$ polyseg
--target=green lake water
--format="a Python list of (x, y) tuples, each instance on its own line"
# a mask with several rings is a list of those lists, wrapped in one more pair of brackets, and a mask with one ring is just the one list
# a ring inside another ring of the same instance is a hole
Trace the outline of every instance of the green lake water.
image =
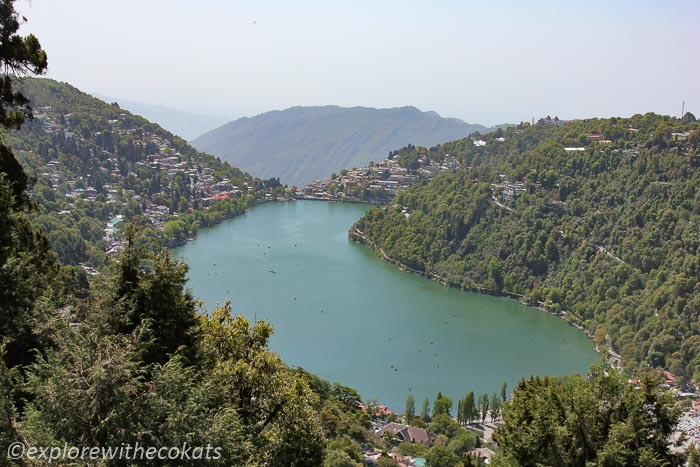
[(477, 394), (499, 392), (503, 380), (508, 382), (509, 391), (520, 378), (534, 373), (560, 375), (583, 372), (599, 359), (588, 339), (579, 331), (562, 320), (509, 299), (463, 292), (403, 271), (379, 259), (371, 250), (347, 240), (347, 230), (369, 207), (365, 205), (304, 201), (264, 204), (241, 216), (200, 232), (196, 239), (175, 251), (190, 264), (190, 285), (196, 297), (205, 301), (208, 310), (230, 298), (235, 311), (253, 319), (267, 319), (276, 327), (270, 345), (289, 365), (301, 366), (325, 379), (357, 388), (364, 399), (375, 398), (401, 413), (409, 391), (414, 395), (418, 411), (426, 396), (432, 402), (439, 390), (456, 400), (472, 389)]

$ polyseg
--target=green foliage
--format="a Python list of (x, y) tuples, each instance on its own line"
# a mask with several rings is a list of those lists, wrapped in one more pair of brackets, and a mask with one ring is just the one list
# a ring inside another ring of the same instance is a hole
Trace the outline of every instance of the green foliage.
[(0, 54), (0, 66), (4, 73), (0, 80), (0, 126), (7, 128), (19, 129), (25, 121), (25, 117), (32, 115), (28, 100), (24, 94), (15, 89), (15, 77), (30, 74), (43, 74), (47, 67), (47, 56), (36, 37), (31, 34), (24, 37), (18, 35), (21, 18), (14, 7), (15, 0), (1, 0), (0, 5), (0, 43), (2, 47)]
[(273, 329), (266, 321), (258, 321), (253, 327), (244, 316), (231, 316), (230, 304), (224, 307), (216, 310), (203, 323), (203, 339), (201, 352), (203, 360), (211, 369), (213, 379), (225, 387), (224, 400), (234, 406), (250, 442), (258, 448), (259, 455), (273, 465), (304, 465), (320, 463), (323, 453), (324, 438), (319, 419), (312, 404), (313, 395), (302, 379), (294, 376), (277, 355), (267, 349), (267, 343)]
[(445, 446), (433, 446), (428, 453), (426, 457), (427, 465), (431, 467), (454, 467), (460, 459), (452, 450)]
[(471, 423), (477, 419), (479, 412), (473, 391), (471, 391), (463, 397), (459, 402), (458, 407), (458, 416), (457, 414), (458, 423), (462, 425), (466, 425)]
[(331, 399), (323, 402), (320, 412), (321, 425), (327, 438), (329, 439), (346, 436), (358, 442), (362, 442), (366, 441), (369, 427), (371, 427), (370, 416), (364, 412), (339, 400)]
[(489, 407), (490, 403), (489, 398), (487, 394), (482, 394), (479, 398), (478, 403), (481, 416), (482, 423), (484, 423), (489, 410)]
[(82, 327), (77, 331), (63, 330), (59, 333), (58, 346), (52, 349), (33, 366), (29, 381), (29, 388), (34, 397), (27, 411), (25, 429), (28, 437), (37, 444), (47, 446), (55, 445), (62, 440), (69, 440), (77, 445), (99, 446), (118, 445), (123, 442), (135, 442), (140, 430), (139, 418), (133, 417), (133, 413), (143, 413), (145, 408), (143, 398), (133, 397), (146, 391), (146, 386), (144, 382), (145, 368), (139, 361), (138, 336), (103, 336)]
[[(487, 145), (476, 147), (469, 138), (429, 148), (410, 148), (400, 151), (400, 158), (442, 162), (446, 153), (457, 160), (459, 168), (441, 173), (428, 183), (419, 183), (398, 195), (393, 204), (371, 210), (352, 227), (363, 233), (372, 247), (416, 272), (462, 289), (509, 296), (560, 314), (598, 337), (600, 350), (615, 349), (632, 369), (643, 363), (689, 378), (700, 377), (700, 349), (692, 339), (700, 334), (700, 258), (700, 197), (700, 137), (700, 123), (649, 114), (620, 119), (574, 121), (561, 126), (523, 125), (503, 131), (504, 141), (497, 141), (495, 135), (480, 135)], [(603, 134), (610, 142), (589, 142), (586, 134)], [(585, 151), (567, 151), (563, 148), (585, 146)], [(689, 133), (687, 141), (672, 133)]]
[(405, 456), (418, 457), (424, 457), (429, 450), (429, 448), (420, 443), (402, 442), (397, 446), (398, 452)]
[(433, 404), (433, 417), (446, 414), (449, 418), (452, 407), (452, 401), (450, 397), (445, 396), (439, 391)]
[(398, 467), (399, 464), (394, 460), (388, 456), (386, 455), (381, 455), (383, 456), (379, 457), (375, 463), (375, 467)]
[(497, 393), (493, 393), (490, 400), (489, 404), (489, 408), (492, 420), (496, 420), (499, 418), (502, 405), (502, 402), (496, 394)]
[(197, 312), (195, 301), (190, 291), (186, 287), (188, 266), (180, 260), (173, 259), (168, 251), (158, 247), (149, 249), (147, 245), (138, 245), (138, 233), (134, 224), (126, 226), (127, 244), (116, 267), (114, 296), (112, 300), (117, 312), (111, 312), (108, 319), (115, 332), (130, 333), (143, 324), (150, 323), (155, 325), (147, 336), (148, 345), (144, 355), (145, 361), (163, 363), (182, 347), (185, 354), (192, 356), (194, 351)]
[(40, 348), (48, 343), (36, 323), (45, 319), (43, 308), (35, 307), (38, 302), (43, 301), (58, 305), (62, 303), (62, 291), (59, 285), (54, 288), (49, 286), (57, 282), (61, 272), (45, 236), (33, 229), (24, 213), (16, 210), (11, 188), (4, 175), (0, 173), (0, 334), (1, 344), (5, 344), (5, 360), (9, 367), (31, 361), (32, 355), (31, 349)]
[(229, 307), (215, 310), (212, 317), (201, 319), (200, 359), (197, 366), (191, 366), (188, 360), (176, 354), (164, 364), (143, 361), (144, 334), (152, 334), (145, 322), (129, 334), (101, 334), (99, 327), (85, 326), (59, 331), (58, 345), (32, 367), (28, 385), (33, 396), (21, 428), (24, 437), (37, 445), (50, 446), (68, 442), (73, 445), (118, 446), (122, 443), (175, 446), (185, 443), (204, 445), (208, 443), (223, 448), (222, 465), (264, 462), (270, 465), (316, 465), (321, 462), (325, 441), (313, 406), (314, 396), (304, 382), (298, 378), (265, 346), (273, 328), (263, 321), (252, 327), (242, 316), (232, 317)]
[(331, 450), (329, 449), (325, 457), (323, 465), (325, 467), (362, 467), (366, 464), (353, 460), (352, 457), (342, 450)]
[[(4, 358), (0, 358), (0, 448), (3, 450), (0, 456), (4, 464), (14, 465), (6, 455), (7, 449), (11, 443), (17, 441), (18, 437), (13, 423), (16, 419), (17, 415), (17, 411), (14, 403), (16, 398), (15, 389), (20, 378), (17, 369), (8, 369), (4, 362)], [(4, 349), (0, 346), (0, 357), (4, 357)]]
[(465, 430), (447, 414), (443, 413), (433, 417), (428, 429), (428, 431), (441, 435), (443, 435), (450, 439), (454, 438), (457, 434), (461, 433)]
[(688, 448), (688, 465), (691, 467), (695, 467), (700, 466), (700, 451), (692, 442)]
[(430, 404), (428, 399), (426, 398), (423, 402), (421, 411), (421, 415), (420, 415), (423, 420), (423, 421), (428, 422), (430, 419)]
[(447, 446), (450, 449), (457, 455), (462, 455), (467, 453), (474, 449), (478, 446), (478, 442), (477, 435), (469, 432), (463, 431), (452, 439), (449, 442)]
[[(327, 453), (325, 461), (325, 465), (334, 465), (331, 460), (332, 458), (332, 453), (340, 451), (347, 455), (347, 457), (353, 464), (350, 465), (362, 465), (364, 458), (361, 446), (357, 442), (347, 435), (342, 435), (344, 436), (334, 438), (329, 441), (326, 447), (326, 451)], [(343, 464), (347, 466), (351, 464)]]
[(19, 129), (27, 117), (31, 118), (32, 114), (27, 97), (18, 88), (18, 79), (30, 73), (41, 74), (47, 67), (46, 55), (35, 36), (31, 35), (24, 37), (18, 35), (21, 19), (14, 7), (14, 0), (1, 0), (0, 5), (0, 66), (4, 74), (0, 75), (0, 130), (3, 134), (0, 140), (0, 344), (4, 347), (3, 360), (10, 368), (30, 362), (33, 356), (32, 349), (39, 349), (48, 343), (40, 327), (34, 324), (46, 317), (35, 305), (40, 301), (57, 305), (62, 304), (63, 292), (59, 286), (50, 291), (48, 285), (58, 280), (61, 273), (45, 237), (30, 226), (24, 211), (32, 207), (26, 192), (30, 181), (14, 154), (6, 144), (4, 132), (10, 129)]
[(404, 417), (407, 424), (410, 424), (415, 416), (415, 400), (412, 394), (409, 394), (407, 397), (405, 407)]
[(550, 378), (531, 377), (528, 381), (522, 380), (515, 391), (513, 400), (504, 407), (504, 423), (493, 436), (501, 450), (502, 461), (507, 465), (585, 465), (588, 461), (601, 465), (683, 465), (682, 458), (670, 451), (671, 437), (677, 424), (680, 411), (673, 401), (671, 392), (663, 390), (659, 381), (646, 374), (641, 377), (639, 384), (629, 384), (624, 376), (614, 370), (593, 366), (586, 380), (577, 376), (558, 382)]

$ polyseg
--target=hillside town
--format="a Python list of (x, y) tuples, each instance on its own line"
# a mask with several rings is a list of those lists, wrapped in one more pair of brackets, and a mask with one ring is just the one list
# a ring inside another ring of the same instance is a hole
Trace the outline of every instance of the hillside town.
[(441, 172), (458, 168), (457, 160), (445, 154), (446, 162), (440, 163), (430, 160), (427, 156), (421, 155), (418, 159), (417, 167), (411, 168), (403, 167), (396, 158), (389, 158), (375, 163), (371, 161), (368, 166), (343, 170), (338, 174), (332, 174), (330, 178), (312, 182), (296, 193), (296, 198), (301, 199), (307, 199), (331, 201), (365, 202), (375, 204), (386, 204), (399, 192), (404, 191), (417, 182), (431, 179)]
[[(36, 108), (34, 116), (43, 133), (59, 144), (69, 146), (91, 146), (89, 155), (92, 160), (99, 160), (99, 177), (93, 175), (94, 171), (83, 173), (82, 168), (69, 159), (58, 155), (53, 151), (40, 149), (39, 160), (47, 160), (37, 171), (37, 176), (44, 178), (57, 195), (63, 197), (67, 204), (59, 211), (58, 215), (70, 215), (78, 202), (81, 206), (97, 203), (104, 207), (104, 237), (107, 253), (113, 253), (120, 250), (119, 224), (125, 219), (123, 211), (144, 215), (157, 229), (163, 229), (167, 221), (184, 212), (191, 212), (197, 209), (207, 209), (215, 203), (235, 196), (260, 195), (271, 199), (271, 189), (242, 178), (236, 183), (222, 171), (216, 171), (204, 157), (183, 156), (171, 141), (146, 127), (134, 125), (132, 115), (120, 112), (117, 118), (108, 120), (110, 131), (99, 131), (83, 136), (71, 126), (71, 114), (64, 115), (48, 106)], [(121, 143), (111, 151), (90, 143), (103, 140), (118, 141), (128, 137), (130, 146), (125, 149)], [(144, 181), (149, 183), (144, 189)]]

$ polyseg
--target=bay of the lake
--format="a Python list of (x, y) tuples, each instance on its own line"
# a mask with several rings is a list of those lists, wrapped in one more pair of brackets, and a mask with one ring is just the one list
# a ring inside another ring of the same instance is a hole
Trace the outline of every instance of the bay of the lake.
[(364, 399), (376, 399), (402, 414), (408, 392), (414, 395), (418, 411), (426, 397), (432, 402), (440, 390), (455, 402), (472, 389), (476, 394), (499, 392), (502, 382), (506, 381), (510, 390), (519, 379), (534, 373), (556, 375), (582, 373), (599, 359), (585, 335), (563, 320), (513, 300), (463, 292), (403, 271), (379, 259), (372, 251), (348, 240), (347, 231), (370, 206), (312, 201), (261, 204), (244, 215), (200, 231), (196, 239), (174, 251), (189, 263), (190, 286), (196, 297), (205, 301), (208, 310), (230, 298), (235, 311), (251, 319), (268, 319), (276, 329), (269, 345), (290, 365), (303, 367), (320, 377), (356, 388)]

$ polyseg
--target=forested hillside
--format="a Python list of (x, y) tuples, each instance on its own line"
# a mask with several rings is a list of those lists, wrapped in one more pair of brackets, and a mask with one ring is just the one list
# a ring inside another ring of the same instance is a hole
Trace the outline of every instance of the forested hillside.
[(457, 119), (444, 118), (433, 112), (422, 112), (413, 107), (378, 109), (360, 107), (348, 108), (333, 106), (319, 107), (295, 107), (281, 111), (268, 112), (251, 118), (241, 118), (209, 132), (191, 142), (196, 148), (215, 155), (261, 178), (279, 177), (282, 183), (301, 187), (313, 180), (325, 178), (332, 173), (353, 167), (366, 166), (370, 161), (383, 159), (390, 150), (409, 144), (431, 145), (463, 137), (476, 130), (484, 131), (487, 127), (469, 124)]
[(590, 331), (599, 346), (619, 351), (625, 364), (664, 368), (684, 378), (700, 378), (700, 125), (690, 113), (683, 120), (651, 114), (630, 117), (566, 122), (543, 121), (537, 125), (524, 125), (432, 147), (398, 150), (391, 155), (409, 170), (419, 170), (422, 164), (456, 157), (460, 167), (399, 194), (393, 205), (372, 210), (358, 222), (350, 234), (406, 266), (460, 288), (518, 297), (559, 314)]
[(74, 265), (82, 262), (96, 267), (104, 264), (104, 253), (118, 245), (118, 223), (139, 216), (145, 216), (155, 228), (162, 230), (166, 244), (180, 243), (195, 233), (198, 228), (214, 224), (225, 218), (241, 212), (252, 203), (264, 199), (278, 184), (276, 180), (267, 181), (257, 180), (212, 156), (196, 151), (184, 141), (141, 117), (92, 97), (67, 84), (45, 79), (26, 79), (18, 86), (29, 99), (35, 118), (25, 124), (21, 130), (8, 135), (7, 140), (33, 181), (31, 193), (39, 208), (30, 215), (33, 224), (45, 232), (62, 262)]

